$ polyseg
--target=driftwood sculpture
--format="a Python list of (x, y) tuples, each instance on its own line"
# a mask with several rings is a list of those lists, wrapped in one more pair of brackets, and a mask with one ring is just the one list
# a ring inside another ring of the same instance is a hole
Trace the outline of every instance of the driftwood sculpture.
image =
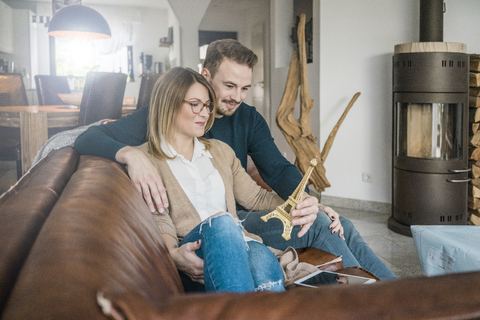
[[(318, 163), (312, 173), (310, 180), (317, 192), (321, 192), (330, 186), (325, 174), (326, 172), (324, 164), (333, 143), (336, 134), (342, 122), (358, 97), (361, 93), (356, 93), (348, 105), (343, 114), (331, 132), (324, 146), (323, 151), (320, 151), (316, 143), (317, 138), (313, 135), (310, 125), (310, 117), (314, 102), (311, 98), (309, 92), (306, 60), (305, 37), (305, 14), (301, 14), (300, 20), (297, 33), (299, 45), (298, 44), (300, 61), (297, 57), (297, 53), (294, 51), (291, 61), (284, 94), (276, 116), (277, 124), (296, 156), (295, 164), (300, 171), (305, 174), (309, 168), (310, 159), (314, 158), (318, 158)], [(293, 116), (299, 85), (300, 87), (300, 117), (297, 121)]]

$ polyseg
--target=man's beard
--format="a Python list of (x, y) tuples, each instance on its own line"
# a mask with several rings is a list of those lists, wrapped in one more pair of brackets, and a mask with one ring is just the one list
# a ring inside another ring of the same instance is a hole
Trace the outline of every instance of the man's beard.
[[(225, 116), (230, 116), (234, 114), (238, 107), (241, 103), (234, 100), (222, 100), (219, 108), (217, 110), (217, 114)], [(235, 104), (236, 104), (236, 107), (232, 109), (227, 107), (224, 105), (221, 103)]]

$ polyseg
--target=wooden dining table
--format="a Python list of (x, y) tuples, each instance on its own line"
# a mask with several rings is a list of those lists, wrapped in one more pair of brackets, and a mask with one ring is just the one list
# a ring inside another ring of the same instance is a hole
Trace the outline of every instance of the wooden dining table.
[[(22, 159), (22, 175), (30, 168), (37, 153), (40, 149), (48, 140), (48, 128), (76, 127), (78, 125), (79, 113), (79, 107), (72, 105), (43, 105), (41, 106), (34, 105), (30, 106), (4, 106), (0, 107), (0, 126), (20, 128), (21, 151)], [(128, 115), (136, 110), (135, 106), (124, 105), (122, 109), (122, 116)]]

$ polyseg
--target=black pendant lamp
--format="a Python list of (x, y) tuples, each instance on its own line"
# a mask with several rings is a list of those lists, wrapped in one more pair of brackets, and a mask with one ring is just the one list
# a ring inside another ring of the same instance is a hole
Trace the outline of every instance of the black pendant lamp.
[(59, 10), (52, 18), (49, 24), (48, 33), (50, 36), (59, 37), (81, 39), (106, 39), (111, 37), (111, 32), (108, 24), (101, 14), (91, 8), (81, 5), (70, 5)]

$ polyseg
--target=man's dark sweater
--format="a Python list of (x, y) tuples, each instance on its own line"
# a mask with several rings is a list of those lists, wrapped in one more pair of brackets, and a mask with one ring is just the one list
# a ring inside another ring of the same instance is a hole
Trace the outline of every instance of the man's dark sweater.
[[(250, 155), (264, 181), (282, 198), (286, 199), (290, 196), (303, 178), (298, 169), (283, 157), (275, 144), (267, 124), (263, 117), (252, 106), (242, 103), (233, 115), (215, 119), (213, 126), (205, 135), (206, 138), (220, 140), (228, 144), (235, 152), (243, 167), (247, 169), (247, 155)], [(149, 106), (145, 106), (132, 114), (106, 125), (92, 126), (78, 137), (73, 147), (81, 154), (95, 155), (105, 157), (115, 161), (115, 155), (123, 146), (138, 146), (146, 141)]]

